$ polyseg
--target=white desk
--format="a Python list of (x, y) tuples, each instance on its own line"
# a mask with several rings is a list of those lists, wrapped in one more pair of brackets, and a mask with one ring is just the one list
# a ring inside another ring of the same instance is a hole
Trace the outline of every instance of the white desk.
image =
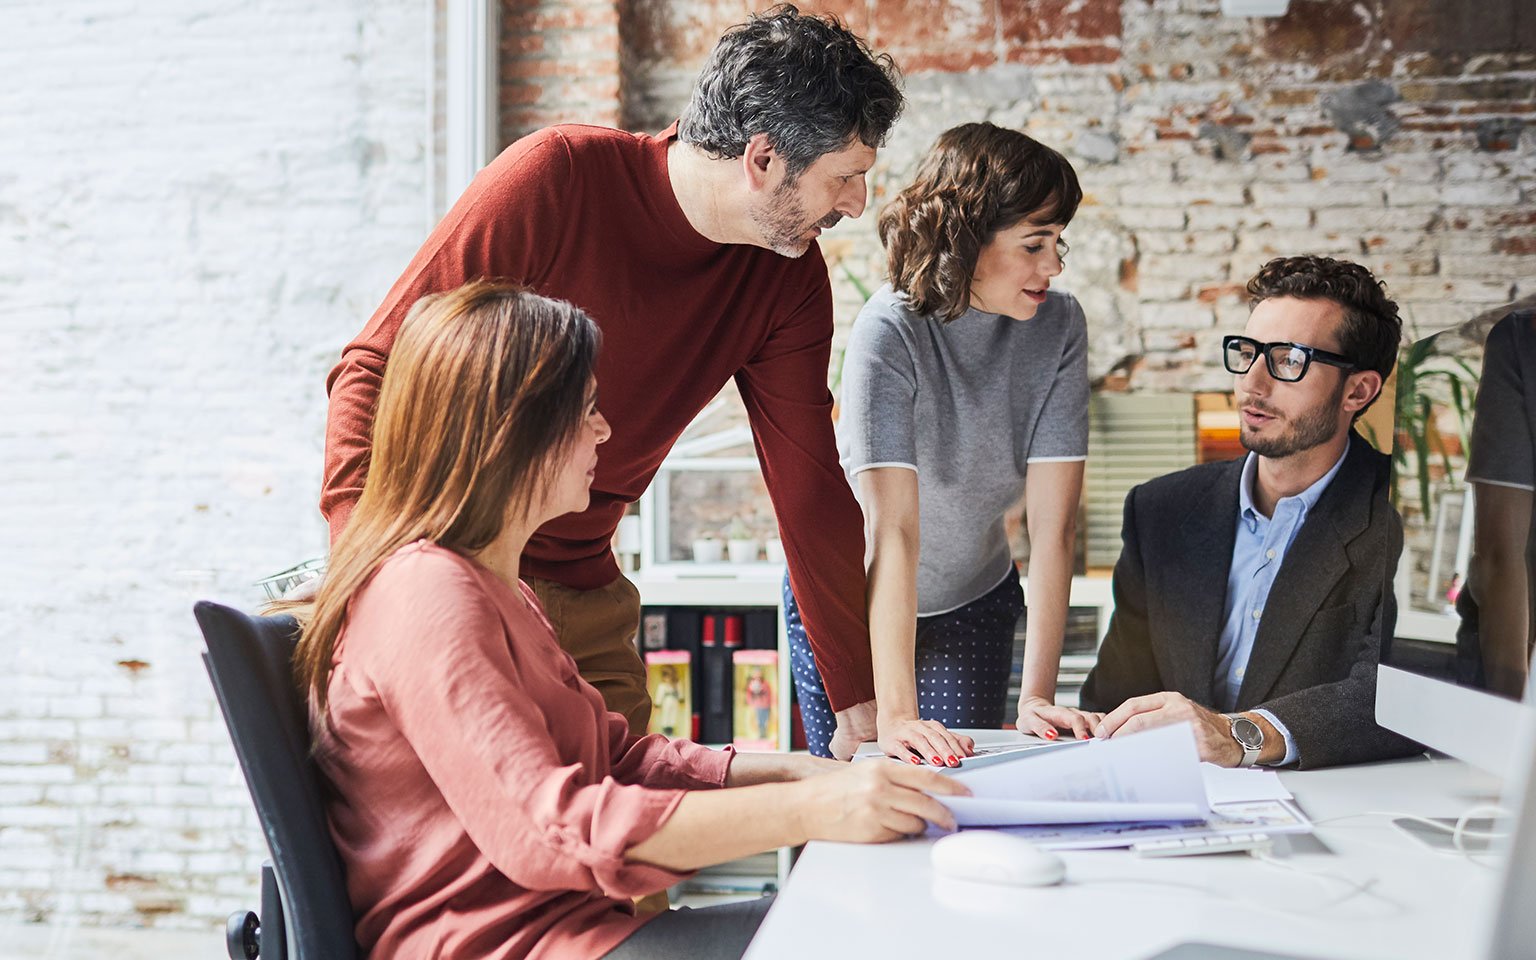
[[(1148, 860), (1124, 850), (1064, 852), (1068, 880), (1057, 887), (1025, 888), (959, 882), (933, 876), (927, 839), (872, 846), (818, 842), (807, 846), (746, 956), (751, 960), (834, 958), (841, 960), (966, 960), (983, 957), (1140, 960), (1187, 939), (1351, 960), (1457, 960), (1474, 950), (1496, 874), (1455, 854), (1436, 853), (1400, 832), (1387, 817), (1332, 818), (1374, 810), (1453, 817), (1494, 794), (1494, 780), (1456, 761), (1416, 759), (1281, 775), (1303, 810), (1317, 823), (1315, 838), (1280, 840), (1274, 855), (1299, 868), (1376, 881), (1370, 893), (1350, 895), (1350, 887), (1235, 854)], [(1011, 732), (970, 731), (982, 743), (1018, 740)]]

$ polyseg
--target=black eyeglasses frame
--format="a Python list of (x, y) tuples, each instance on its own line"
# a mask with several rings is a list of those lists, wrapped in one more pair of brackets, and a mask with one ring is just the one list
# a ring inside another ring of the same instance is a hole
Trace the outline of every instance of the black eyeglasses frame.
[[(1305, 377), (1314, 361), (1343, 369), (1347, 372), (1361, 370), (1360, 366), (1345, 356), (1303, 344), (1288, 341), (1264, 342), (1240, 335), (1228, 335), (1223, 337), (1222, 346), (1224, 366), (1230, 372), (1236, 375), (1243, 375), (1251, 370), (1253, 363), (1243, 370), (1234, 369), (1231, 362), (1231, 348), (1234, 343), (1251, 345), (1255, 351), (1255, 363), (1259, 356), (1263, 356), (1268, 374), (1277, 381), (1291, 383), (1300, 381)], [(1275, 347), (1301, 351), (1305, 359), (1300, 373), (1294, 379), (1281, 376), (1276, 370), (1272, 352)]]

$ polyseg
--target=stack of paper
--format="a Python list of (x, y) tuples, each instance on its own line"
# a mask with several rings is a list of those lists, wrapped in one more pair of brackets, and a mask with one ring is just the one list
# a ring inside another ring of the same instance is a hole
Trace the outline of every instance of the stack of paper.
[(1001, 827), (1049, 849), (1083, 849), (1127, 846), (1141, 840), (1240, 833), (1286, 834), (1310, 832), (1311, 826), (1273, 770), (1227, 769), (1199, 761), (1193, 733), (1187, 724), (1106, 741), (1068, 741), (1047, 745), (1024, 745), (967, 759), (961, 769), (943, 771), (971, 786), (972, 798), (939, 797), (952, 811), (961, 827)]
[(961, 826), (991, 826), (1025, 824), (1070, 824), (1142, 821), (1201, 821), (1211, 814), (1193, 731), (1186, 723), (1121, 738), (1089, 741), (1066, 748), (1000, 755), (981, 764), (971, 761), (951, 774), (972, 790), (972, 797), (940, 797)]

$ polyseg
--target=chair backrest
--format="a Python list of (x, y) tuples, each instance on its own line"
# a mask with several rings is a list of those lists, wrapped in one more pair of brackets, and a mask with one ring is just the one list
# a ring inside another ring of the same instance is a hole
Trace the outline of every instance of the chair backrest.
[(358, 955), (344, 871), (327, 825), (319, 771), (310, 756), (311, 742), (304, 699), (293, 678), (291, 664), (298, 637), (297, 622), (291, 617), (252, 617), (225, 606), (205, 601), (195, 604), (194, 612), (209, 648), (203, 657), (267, 840), (282, 893), (286, 925), (298, 960), (354, 960)]

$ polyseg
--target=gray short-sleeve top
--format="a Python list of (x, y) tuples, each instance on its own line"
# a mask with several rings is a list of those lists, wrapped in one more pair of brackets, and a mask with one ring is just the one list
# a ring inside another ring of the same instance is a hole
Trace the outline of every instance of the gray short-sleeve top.
[(1024, 321), (971, 309), (949, 324), (909, 309), (904, 297), (886, 284), (872, 296), (854, 322), (844, 360), (838, 440), (841, 463), (857, 492), (856, 474), (878, 466), (916, 470), (919, 488), (920, 550), (917, 584), (919, 615), (946, 613), (981, 597), (1000, 582), (1012, 562), (1002, 518), (1022, 496), (1029, 462), (1085, 460), (1088, 400), (1086, 323), (1082, 309), (1070, 294), (1051, 291), (1032, 319)]

